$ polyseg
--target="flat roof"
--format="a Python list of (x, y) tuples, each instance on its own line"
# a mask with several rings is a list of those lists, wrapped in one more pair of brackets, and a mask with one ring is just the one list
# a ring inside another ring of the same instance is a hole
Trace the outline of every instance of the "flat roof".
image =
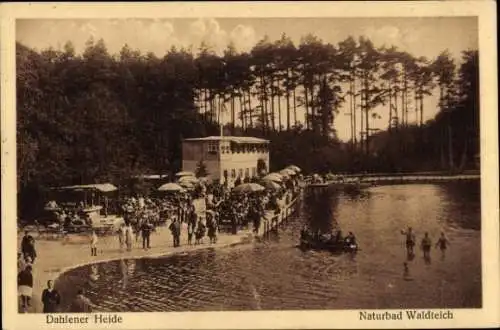
[(236, 136), (208, 136), (210, 137), (196, 138), (191, 138), (185, 139), (183, 140), (189, 142), (206, 141), (229, 141), (237, 143), (269, 143), (269, 140), (254, 137)]
[(117, 190), (117, 187), (110, 183), (105, 183), (101, 184), (77, 185), (59, 187), (55, 187), (51, 189), (60, 190), (77, 190), (94, 189), (98, 190), (102, 192), (108, 192)]

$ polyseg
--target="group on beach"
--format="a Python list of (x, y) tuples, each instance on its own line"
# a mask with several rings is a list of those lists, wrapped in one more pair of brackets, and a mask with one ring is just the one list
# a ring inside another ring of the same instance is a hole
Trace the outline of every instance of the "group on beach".
[[(142, 248), (146, 250), (151, 249), (152, 243), (152, 233), (156, 232), (161, 225), (168, 224), (167, 228), (172, 236), (174, 247), (180, 247), (184, 229), (187, 233), (186, 244), (191, 245), (203, 244), (206, 236), (211, 244), (217, 243), (219, 234), (223, 231), (233, 234), (237, 234), (239, 230), (252, 227), (254, 234), (258, 234), (266, 211), (272, 211), (276, 214), (299, 193), (299, 178), (294, 178), (286, 181), (279, 190), (268, 189), (261, 191), (238, 193), (218, 183), (208, 184), (191, 191), (167, 195), (160, 198), (148, 197), (130, 197), (121, 200), (121, 214), (125, 221), (117, 230), (118, 243), (120, 251), (132, 251), (135, 242), (142, 238)], [(21, 311), (27, 312), (33, 304), (33, 265), (37, 257), (35, 246), (35, 239), (26, 231), (21, 243), (21, 252), (18, 256), (18, 288)], [(44, 313), (51, 313), (61, 308), (61, 297), (54, 287), (54, 283), (50, 280), (43, 291), (41, 299)], [(92, 303), (85, 297), (85, 293), (82, 288), (77, 294), (74, 302), (69, 306), (69, 311), (76, 312), (92, 311)], [(104, 250), (99, 248), (100, 240), (98, 233), (93, 229), (88, 236), (91, 257), (96, 257)], [(205, 208), (201, 215), (195, 207), (195, 203), (204, 200)]]
[[(125, 203), (127, 211), (124, 213), (125, 223), (121, 225), (117, 233), (120, 249), (130, 251), (133, 246), (133, 236), (137, 242), (142, 237), (142, 248), (147, 250), (151, 248), (152, 233), (156, 231), (161, 224), (168, 223), (168, 229), (172, 237), (174, 247), (179, 247), (181, 243), (181, 237), (184, 229), (187, 233), (187, 245), (194, 245), (203, 244), (204, 237), (208, 236), (210, 243), (216, 243), (218, 235), (223, 230), (235, 235), (240, 229), (252, 227), (254, 233), (259, 234), (262, 219), (268, 210), (273, 210), (278, 214), (284, 203), (289, 202), (298, 192), (298, 180), (278, 191), (267, 190), (263, 191), (246, 193), (235, 193), (226, 189), (221, 184), (212, 184), (193, 191), (168, 195), (160, 199), (130, 197)], [(196, 210), (195, 201), (203, 200), (206, 208), (202, 215)]]

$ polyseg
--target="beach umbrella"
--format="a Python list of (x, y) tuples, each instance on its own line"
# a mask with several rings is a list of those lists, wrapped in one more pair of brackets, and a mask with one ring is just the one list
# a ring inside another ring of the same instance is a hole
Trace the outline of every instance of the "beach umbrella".
[(281, 186), (277, 183), (273, 181), (269, 180), (265, 180), (263, 179), (261, 183), (261, 185), (265, 187), (266, 189), (273, 190), (280, 190), (281, 188)]
[(265, 188), (263, 186), (256, 183), (246, 183), (239, 185), (233, 189), (234, 192), (243, 193), (256, 192), (265, 190)]
[(297, 173), (300, 173), (301, 171), (301, 170), (298, 166), (294, 165), (289, 165), (287, 168), (291, 169)]
[(184, 176), (178, 179), (179, 184), (180, 183), (182, 182), (197, 183), (199, 181), (196, 177), (192, 176)]
[(158, 188), (159, 191), (175, 192), (179, 192), (184, 191), (184, 188), (178, 184), (174, 183), (166, 183)]
[(182, 177), (195, 177), (195, 173), (187, 171), (183, 171), (176, 173), (176, 175), (175, 176), (179, 178)]
[(285, 168), (278, 172), (281, 174), (291, 176), (296, 174), (297, 173), (293, 170), (289, 168)]
[(180, 186), (185, 188), (190, 189), (194, 188), (194, 183), (186, 181), (183, 181), (178, 183)]
[(281, 183), (283, 180), (283, 176), (277, 173), (272, 173), (263, 177), (262, 179), (265, 180), (276, 182), (277, 182)]

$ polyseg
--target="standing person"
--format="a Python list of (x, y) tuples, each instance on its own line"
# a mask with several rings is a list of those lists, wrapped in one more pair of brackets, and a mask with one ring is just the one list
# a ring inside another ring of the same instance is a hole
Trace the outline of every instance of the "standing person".
[(447, 238), (445, 237), (444, 232), (441, 232), (441, 234), (436, 244), (436, 247), (439, 246), (441, 252), (441, 256), (444, 258), (447, 247), (449, 244), (449, 242)]
[(406, 247), (408, 256), (410, 256), (414, 255), (415, 237), (415, 236), (412, 230), (412, 227), (408, 227), (407, 231), (401, 231), (402, 235), (405, 235), (406, 237)]
[(120, 251), (124, 251), (123, 250), (125, 243), (126, 229), (125, 224), (121, 224), (120, 228), (118, 230), (118, 237), (119, 241)]
[(23, 254), (25, 258), (30, 257), (33, 263), (34, 263), (36, 257), (35, 242), (34, 238), (30, 235), (28, 231), (25, 231), (25, 235), (23, 237), (21, 244), (21, 249)]
[(180, 221), (179, 221), (176, 219), (175, 218), (171, 224), (170, 224), (169, 228), (173, 237), (173, 246), (176, 247), (180, 246), (180, 236), (181, 226)]
[(90, 242), (91, 246), (91, 256), (97, 256), (97, 248), (98, 238), (96, 233), (95, 230), (93, 230), (91, 236)]
[(29, 306), (31, 306), (31, 301), (33, 286), (33, 278), (32, 269), (31, 265), (27, 265), (24, 270), (21, 271), (18, 275), (18, 290), (21, 301), (21, 306), (23, 313), (26, 313)]
[(188, 224), (188, 245), (191, 245), (193, 236), (194, 235), (196, 230), (197, 216), (193, 205), (191, 205), (189, 213)]
[(54, 281), (50, 280), (47, 283), (47, 288), (43, 290), (41, 299), (43, 304), (43, 313), (53, 313), (57, 312), (58, 307), (60, 304), (61, 299), (59, 294), (58, 291), (53, 288), (53, 282)]
[(421, 247), (423, 251), (424, 257), (424, 261), (425, 259), (426, 263), (430, 263), (430, 252), (432, 244), (427, 232), (425, 232), (424, 237), (421, 242)]
[(130, 223), (126, 226), (125, 233), (125, 242), (127, 247), (127, 251), (131, 251), (132, 250), (133, 236), (133, 230), (131, 225)]
[(17, 263), (18, 267), (18, 273), (24, 270), (27, 264), (27, 263), (22, 253), (18, 253), (18, 259)]
[(200, 219), (197, 224), (196, 228), (196, 232), (195, 237), (196, 238), (195, 245), (203, 243), (202, 242), (202, 240), (205, 235), (206, 227), (202, 220)]
[(216, 243), (217, 241), (217, 227), (218, 229), (216, 218), (214, 213), (212, 213), (213, 211), (211, 213), (207, 213), (207, 222), (208, 232), (208, 236), (210, 240), (210, 243)]
[(253, 226), (254, 226), (253, 230), (256, 235), (258, 235), (260, 229), (262, 217), (264, 216), (264, 212), (263, 207), (261, 203), (257, 203), (255, 208), (253, 208), (253, 215), (252, 213), (253, 221)]
[(84, 291), (83, 289), (79, 289), (75, 298), (72, 303), (70, 307), (70, 312), (73, 313), (88, 313), (92, 312), (92, 304), (88, 298), (84, 296)]
[(148, 219), (146, 219), (142, 224), (141, 226), (142, 238), (143, 245), (143, 249), (150, 249), (150, 244), (151, 226)]

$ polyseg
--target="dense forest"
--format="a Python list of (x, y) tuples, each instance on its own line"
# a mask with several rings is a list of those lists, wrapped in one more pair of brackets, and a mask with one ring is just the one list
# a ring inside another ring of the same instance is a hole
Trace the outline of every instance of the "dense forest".
[[(366, 38), (349, 38), (335, 45), (325, 43), (313, 35), (306, 35), (297, 46), (284, 34), (279, 40), (272, 41), (265, 37), (246, 53), (239, 52), (230, 44), (221, 56), (202, 43), (195, 54), (185, 49), (171, 48), (162, 59), (151, 53), (143, 54), (125, 45), (119, 54), (110, 55), (103, 40), (89, 40), (84, 51), (78, 55), (69, 41), (62, 50), (47, 49), (38, 52), (18, 43), (16, 56), (17, 74), (17, 111), (18, 179), (20, 192), (56, 185), (115, 181), (136, 174), (176, 172), (180, 167), (182, 138), (217, 135), (222, 122), (226, 134), (264, 137), (271, 140), (271, 170), (287, 164), (296, 164), (307, 172), (412, 171), (446, 170), (454, 172), (474, 167), (474, 157), (479, 153), (479, 90), (478, 51), (466, 50), (460, 63), (456, 63), (446, 50), (435, 59), (417, 58), (394, 47), (378, 47)], [(333, 120), (347, 108), (351, 123), (351, 139), (345, 143), (337, 138)], [(424, 99), (434, 93), (439, 99), (439, 111), (433, 120), (424, 122)], [(388, 119), (385, 130), (373, 130), (373, 120), (380, 117), (382, 110)]]

